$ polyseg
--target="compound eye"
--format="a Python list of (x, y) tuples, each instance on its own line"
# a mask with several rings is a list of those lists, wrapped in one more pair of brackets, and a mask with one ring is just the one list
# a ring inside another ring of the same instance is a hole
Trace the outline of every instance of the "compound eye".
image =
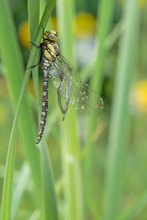
[(50, 34), (49, 37), (50, 40), (53, 41), (57, 41), (57, 37), (54, 35)]
[(53, 30), (52, 29), (49, 33), (49, 40), (55, 42), (57, 41), (57, 32)]

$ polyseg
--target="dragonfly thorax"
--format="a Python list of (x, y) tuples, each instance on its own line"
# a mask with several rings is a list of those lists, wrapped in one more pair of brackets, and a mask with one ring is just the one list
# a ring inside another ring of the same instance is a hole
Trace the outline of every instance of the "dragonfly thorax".
[(55, 44), (57, 43), (53, 43), (45, 42), (43, 44), (43, 52), (44, 58), (50, 62), (54, 62), (56, 59), (58, 55), (59, 57), (59, 49), (57, 45)]

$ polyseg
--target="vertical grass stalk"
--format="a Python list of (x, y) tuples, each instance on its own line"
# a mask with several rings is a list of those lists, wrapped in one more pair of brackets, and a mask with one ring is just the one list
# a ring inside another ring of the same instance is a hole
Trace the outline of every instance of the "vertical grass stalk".
[[(30, 42), (34, 42), (36, 34), (35, 31), (36, 29), (36, 32), (39, 25), (39, 23), (40, 13), (39, 15), (40, 9), (40, 0), (28, 0), (28, 18), (30, 30)], [(38, 110), (39, 108), (39, 102), (38, 85), (38, 67), (37, 67), (33, 69), (32, 70), (32, 74), (33, 78), (34, 88), (36, 98), (38, 106)], [(36, 54), (36, 56), (34, 62), (35, 63), (37, 63), (39, 59), (39, 49)], [(30, 45), (30, 49), (32, 47), (31, 43)], [(39, 115), (39, 112), (38, 113)]]
[[(79, 162), (78, 160), (79, 144), (77, 136), (77, 125), (76, 112), (69, 108), (69, 110), (65, 119), (60, 125), (61, 131), (60, 137), (61, 141), (62, 151), (63, 176), (65, 180), (64, 185), (64, 192), (67, 211), (66, 209), (66, 213), (67, 213), (64, 219), (71, 220), (83, 220), (83, 209), (81, 179), (81, 174)], [(57, 7), (59, 33), (60, 35), (61, 50), (64, 56), (72, 63), (74, 63), (73, 48), (74, 44), (74, 34), (73, 32), (74, 28), (73, 23), (75, 6), (74, 4), (74, 0), (62, 0), (58, 2), (58, 9)]]
[(42, 189), (41, 187), (42, 194), (42, 198), (41, 202), (42, 208), (41, 219), (46, 220), (50, 219), (57, 220), (58, 220), (57, 200), (56, 198), (54, 185), (54, 180), (52, 171), (51, 160), (48, 153), (48, 149), (46, 144), (44, 141), (43, 143), (40, 150), (41, 152), (41, 165), (42, 183)]
[(136, 45), (136, 38), (138, 34), (138, 0), (127, 0), (126, 3), (124, 13), (124, 20), (125, 29), (120, 41), (119, 55), (118, 60), (117, 73), (115, 81), (115, 87), (114, 94), (112, 111), (110, 123), (108, 145), (108, 154), (106, 168), (106, 184), (105, 201), (105, 205), (104, 214), (105, 220), (109, 220), (116, 219), (118, 212), (119, 203), (120, 199), (121, 185), (121, 180), (123, 172), (124, 160), (124, 152), (126, 141), (126, 128), (128, 112), (128, 98), (129, 94), (130, 86), (135, 65)]
[[(93, 73), (90, 86), (95, 89), (95, 90), (99, 95), (101, 92), (102, 85), (103, 79), (103, 75), (104, 69), (106, 62), (107, 55), (106, 40), (109, 33), (113, 18), (114, 14), (115, 2), (116, 4), (115, 0), (108, 0), (110, 1), (105, 0), (101, 0), (98, 6), (97, 13), (97, 22), (96, 37), (96, 41), (97, 43), (95, 61), (93, 67)], [(97, 111), (90, 115), (89, 114), (88, 129), (88, 134), (86, 146), (87, 148), (86, 152), (87, 152), (86, 156), (87, 155), (85, 163), (85, 183), (87, 184), (86, 189), (86, 195), (88, 203), (89, 205), (89, 200), (91, 196), (92, 186), (89, 180), (93, 174), (92, 172), (93, 168), (93, 144), (92, 135), (96, 126), (98, 122), (98, 118), (100, 114), (99, 115)]]

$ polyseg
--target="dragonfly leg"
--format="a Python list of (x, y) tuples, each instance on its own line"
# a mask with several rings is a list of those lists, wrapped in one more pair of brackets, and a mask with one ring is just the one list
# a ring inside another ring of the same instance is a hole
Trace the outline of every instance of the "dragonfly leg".
[(26, 68), (27, 69), (33, 68), (32, 69), (41, 64), (42, 64), (43, 60), (40, 60), (39, 62), (31, 66)]
[(39, 46), (35, 45), (33, 42), (29, 42), (31, 43), (38, 48), (42, 49), (39, 51), (41, 51), (40, 56), (39, 62), (31, 66), (26, 68), (27, 69), (33, 68), (43, 63), (43, 55), (42, 46), (41, 45)]
[(30, 41), (29, 43), (33, 45), (34, 46), (39, 49), (40, 47), (41, 49), (41, 45), (39, 45), (39, 46), (35, 44), (35, 43)]

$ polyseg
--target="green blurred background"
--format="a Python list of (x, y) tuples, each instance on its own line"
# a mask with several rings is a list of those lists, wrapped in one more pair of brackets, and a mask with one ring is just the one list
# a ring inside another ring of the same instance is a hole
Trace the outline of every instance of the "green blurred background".
[[(80, 75), (102, 98), (104, 102), (103, 110), (92, 113), (80, 114), (71, 106), (63, 123), (58, 105), (56, 91), (49, 86), (49, 107), (48, 118), (43, 143), (39, 146), (35, 146), (35, 139), (38, 127), (38, 113), (41, 107), (42, 71), (36, 69), (29, 79), (27, 89), (27, 95), (20, 111), (19, 121), (15, 135), (14, 144), (16, 148), (14, 163), (12, 192), (11, 219), (49, 219), (53, 220), (60, 219), (71, 220), (132, 219), (147, 220), (147, 214), (147, 104), (147, 79), (146, 75), (147, 65), (147, 0), (122, 0), (100, 1), (96, 0), (90, 1), (86, 0), (68, 1), (63, 0), (55, 3), (55, 7), (47, 23), (47, 29), (53, 29), (58, 31), (61, 51), (66, 58), (74, 65)], [(36, 42), (35, 34), (47, 1), (37, 1), (33, 8), (30, 1), (7, 0), (11, 22), (10, 27), (14, 26), (9, 36), (9, 26), (1, 23), (0, 35), (4, 36), (3, 32), (7, 31), (7, 36), (11, 38), (13, 32), (17, 48), (18, 61), (14, 63), (17, 58), (13, 54), (13, 40), (4, 42), (4, 37), (0, 37), (0, 199), (0, 203), (4, 199), (2, 195), (5, 172), (5, 168), (11, 129), (17, 104), (25, 68), (30, 54), (30, 33), (32, 42)], [(22, 73), (16, 72), (19, 57)], [(12, 51), (8, 55), (4, 45), (8, 45)], [(45, 187), (44, 197), (40, 195)], [(0, 20), (8, 20), (1, 16)], [(35, 13), (38, 18), (32, 18)], [(53, 200), (53, 207), (49, 207)], [(38, 93), (40, 98), (38, 104)]]

